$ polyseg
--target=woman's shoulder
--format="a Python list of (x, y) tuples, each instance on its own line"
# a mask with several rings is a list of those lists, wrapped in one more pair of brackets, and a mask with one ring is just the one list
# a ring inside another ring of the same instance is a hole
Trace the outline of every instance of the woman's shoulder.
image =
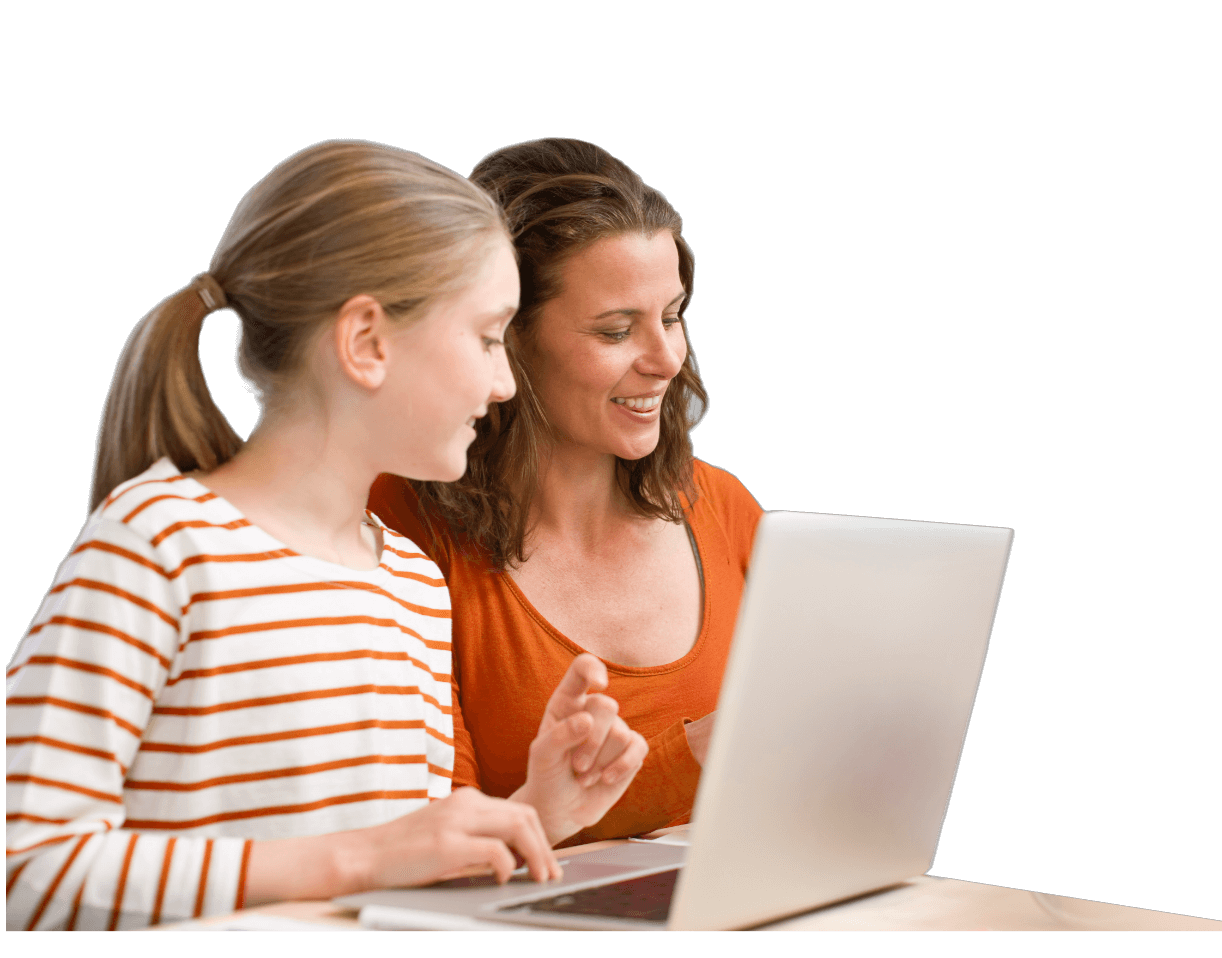
[(732, 473), (699, 460), (694, 461), (694, 475), (697, 497), (688, 514), (690, 522), (698, 534), (702, 530), (713, 534), (705, 539), (709, 548), (714, 548), (713, 543), (722, 542), (744, 570), (749, 559), (757, 526), (763, 509), (742, 483)]
[(695, 458), (693, 462), (693, 477), (697, 492), (696, 506), (699, 507), (700, 499), (706, 499), (706, 505), (720, 512), (728, 511), (757, 516), (763, 511), (756, 500), (741, 481), (731, 472)]

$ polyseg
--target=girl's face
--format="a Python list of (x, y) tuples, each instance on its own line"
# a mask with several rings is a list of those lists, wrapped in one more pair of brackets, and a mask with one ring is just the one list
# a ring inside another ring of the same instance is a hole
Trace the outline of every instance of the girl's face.
[(635, 232), (601, 239), (569, 258), (561, 268), (561, 293), (542, 306), (530, 340), (531, 381), (562, 441), (595, 453), (636, 461), (657, 448), (662, 397), (687, 355), (687, 341), (678, 313), (686, 295), (680, 278), (678, 252), (671, 232), (663, 230), (650, 237)]
[(518, 268), (509, 241), (498, 236), (468, 287), (436, 304), (422, 319), (396, 332), (391, 341), (390, 362), (384, 387), (378, 391), (382, 417), (393, 424), (386, 438), (385, 471), (420, 480), (455, 481), (467, 470), (466, 450), (475, 436), (475, 420), (486, 414), (490, 403), (511, 399), (516, 388), (502, 345), (504, 333), (519, 304)]

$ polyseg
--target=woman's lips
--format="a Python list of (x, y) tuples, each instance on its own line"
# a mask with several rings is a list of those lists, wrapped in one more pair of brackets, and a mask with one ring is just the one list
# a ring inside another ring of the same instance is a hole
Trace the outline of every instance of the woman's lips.
[(652, 419), (656, 419), (661, 412), (662, 405), (660, 402), (646, 409), (634, 409), (626, 403), (616, 402), (612, 400), (611, 404), (624, 414), (640, 422), (644, 422), (648, 423)]

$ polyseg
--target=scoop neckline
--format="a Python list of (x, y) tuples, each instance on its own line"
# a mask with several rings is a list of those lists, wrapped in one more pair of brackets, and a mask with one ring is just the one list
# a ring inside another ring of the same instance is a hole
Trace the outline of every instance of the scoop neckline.
[(376, 566), (370, 569), (357, 569), (304, 553), (292, 548), (252, 521), (228, 499), (206, 485), (198, 478), (181, 472), (172, 462), (166, 459), (167, 463), (186, 481), (194, 484), (205, 493), (213, 497), (210, 501), (221, 504), (236, 516), (246, 522), (249, 528), (256, 531), (283, 553), (283, 557), (295, 565), (304, 564), (328, 571), (327, 579), (336, 580), (341, 578), (333, 573), (340, 573), (349, 577), (362, 577), (368, 580), (386, 580), (389, 576), (384, 563), (387, 541), (387, 528), (380, 518), (368, 509), (364, 509), (365, 523), (379, 531), (381, 543)]
[[(670, 662), (652, 666), (629, 666), (596, 655), (609, 671), (628, 676), (644, 676), (659, 675), (681, 670), (691, 663), (702, 651), (709, 627), (709, 591), (706, 573), (700, 571), (707, 569), (700, 537), (690, 519), (689, 512), (685, 510), (684, 521), (695, 549), (698, 571), (701, 581), (701, 622), (696, 639), (691, 648), (681, 657)], [(531, 602), (507, 570), (498, 571), (515, 597), (525, 610), (547, 633), (551, 638), (576, 655), (587, 653), (595, 655), (575, 642), (549, 622)]]

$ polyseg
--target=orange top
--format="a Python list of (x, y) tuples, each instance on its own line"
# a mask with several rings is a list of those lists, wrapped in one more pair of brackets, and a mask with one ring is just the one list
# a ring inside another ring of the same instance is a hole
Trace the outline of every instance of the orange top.
[[(525, 782), (529, 746), (536, 733), (551, 693), (581, 649), (544, 619), (507, 573), (492, 571), (472, 543), (444, 533), (434, 538), (420, 519), (418, 499), (407, 481), (385, 474), (373, 485), (368, 507), (390, 527), (407, 535), (439, 566), (449, 585), (452, 604), (454, 787), (473, 784), (489, 795), (507, 797)], [(647, 739), (651, 751), (624, 796), (598, 824), (581, 832), (567, 843), (638, 834), (689, 820), (701, 769), (687, 745), (683, 725), (715, 710), (761, 506), (733, 475), (697, 460), (695, 466), (696, 502), (684, 511), (697, 546), (703, 578), (703, 618), (697, 639), (689, 653), (669, 664), (642, 668), (605, 662), (609, 675), (608, 694), (618, 701), (624, 721)]]

